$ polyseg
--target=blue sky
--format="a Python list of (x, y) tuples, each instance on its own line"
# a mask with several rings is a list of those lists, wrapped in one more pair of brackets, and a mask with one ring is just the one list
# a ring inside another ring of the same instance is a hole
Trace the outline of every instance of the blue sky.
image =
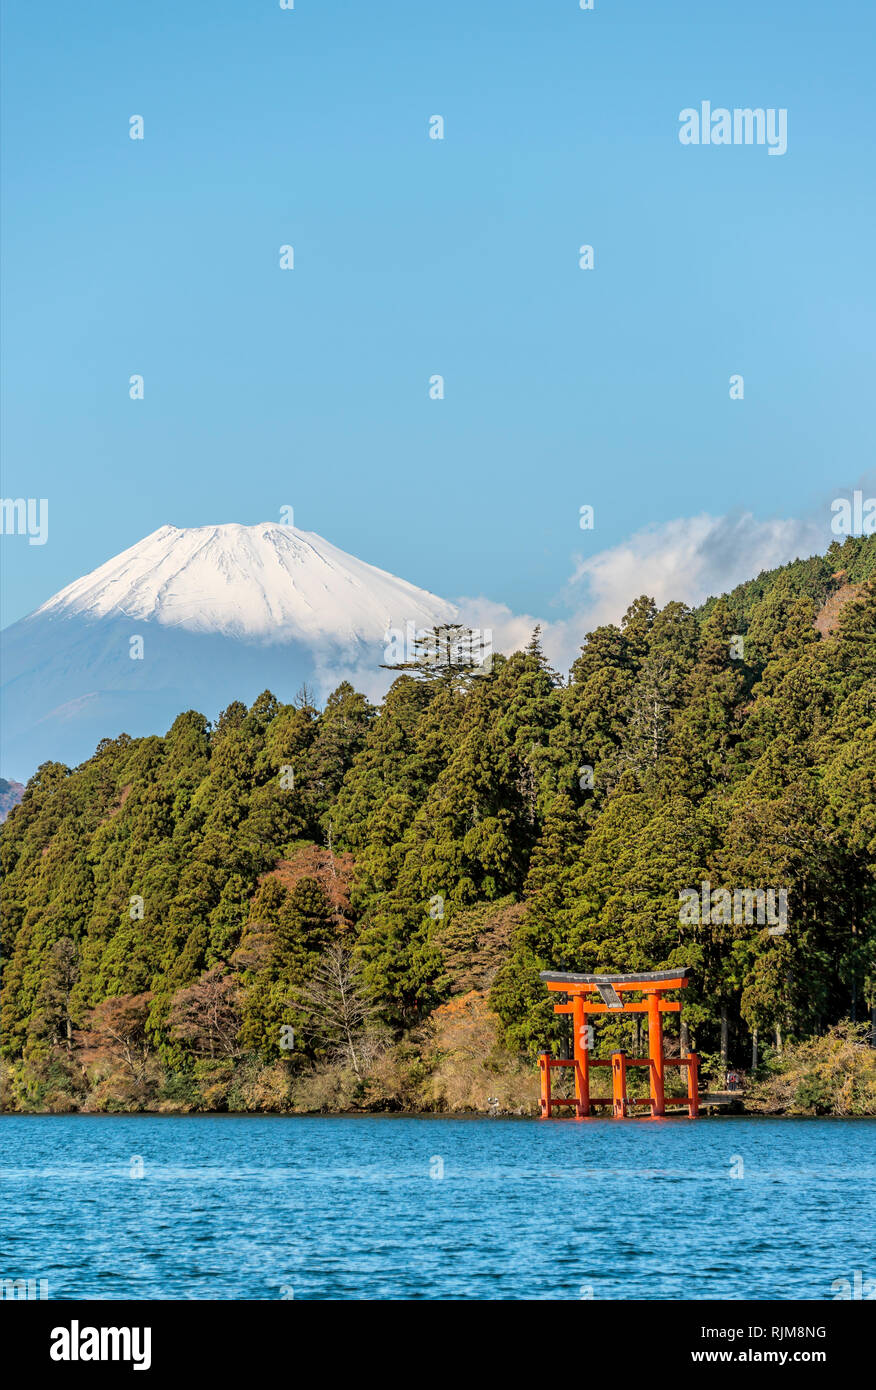
[[(4, 14), (4, 495), (50, 499), (49, 543), (2, 537), (4, 624), (161, 525), (280, 519), (280, 507), (345, 550), (448, 597), (474, 595), (560, 621), (585, 599), (569, 576), (612, 572), (617, 587), (664, 570), (668, 544), (685, 587), (685, 544), (700, 551), (699, 586), (736, 576), (703, 553), (776, 561), (822, 528), (832, 498), (872, 471), (874, 236), (872, 65), (876, 21), (871, 0), (739, 0), (731, 6), (601, 0), (587, 13), (573, 0), (297, 0), (292, 12), (272, 0), (150, 0), (150, 4), (6, 0)], [(788, 108), (788, 153), (772, 158), (764, 147), (684, 148), (678, 141), (679, 111), (707, 99), (715, 105)], [(580, 244), (595, 246), (595, 270), (578, 269)], [(145, 400), (128, 399), (130, 374), (144, 375)], [(595, 506), (595, 530), (578, 529), (581, 504)], [(295, 246), (295, 270), (279, 270), (280, 245)], [(429, 377), (445, 376), (445, 400), (429, 400)], [(729, 400), (732, 373), (744, 374), (745, 400)], [(445, 117), (445, 140), (427, 138), (433, 114)], [(144, 116), (145, 140), (128, 139), (132, 114)]]

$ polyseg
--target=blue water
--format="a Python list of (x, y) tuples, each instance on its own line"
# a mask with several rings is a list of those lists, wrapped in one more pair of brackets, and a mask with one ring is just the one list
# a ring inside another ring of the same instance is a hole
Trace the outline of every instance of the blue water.
[(1, 1116), (0, 1126), (0, 1278), (48, 1279), (49, 1298), (280, 1298), (831, 1299), (833, 1280), (876, 1277), (871, 1235), (876, 1228), (876, 1121), (739, 1119), (591, 1122), (409, 1117), (173, 1117)]

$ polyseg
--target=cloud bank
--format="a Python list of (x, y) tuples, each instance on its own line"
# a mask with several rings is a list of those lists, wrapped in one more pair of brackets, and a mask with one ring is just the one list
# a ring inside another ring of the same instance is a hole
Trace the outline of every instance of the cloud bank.
[(765, 571), (823, 550), (832, 538), (824, 520), (791, 519), (758, 520), (751, 512), (742, 512), (721, 517), (704, 514), (647, 526), (620, 543), (589, 557), (575, 555), (573, 572), (558, 600), (575, 610), (570, 617), (552, 621), (515, 613), (506, 605), (483, 598), (462, 598), (456, 601), (470, 625), (492, 629), (494, 649), (508, 653), (526, 644), (536, 624), (541, 622), (543, 647), (551, 663), (562, 672), (567, 671), (589, 631), (602, 623), (618, 622), (634, 598), (647, 593), (661, 606), (675, 599), (693, 606)]

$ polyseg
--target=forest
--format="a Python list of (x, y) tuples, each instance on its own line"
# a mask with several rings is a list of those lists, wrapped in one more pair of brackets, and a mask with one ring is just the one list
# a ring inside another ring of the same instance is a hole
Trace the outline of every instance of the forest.
[[(636, 598), (619, 624), (592, 630), (567, 676), (548, 666), (537, 629), (526, 648), (489, 665), (439, 658), (441, 633), (404, 665), (378, 708), (343, 682), (319, 709), (306, 688), (288, 705), (266, 691), (249, 707), (234, 702), (213, 721), (190, 709), (161, 737), (105, 739), (80, 767), (43, 763), (0, 829), (3, 884), (1, 1021), (3, 1108), (34, 1111), (424, 1109), (535, 1113), (538, 1051), (564, 1054), (569, 1038), (538, 978), (540, 970), (637, 971), (686, 964), (694, 974), (672, 1046), (698, 1050), (708, 1077), (735, 1065), (756, 1078), (780, 1073), (783, 1058), (810, 1058), (782, 1104), (807, 1111), (833, 1108), (816, 1067), (820, 1049), (850, 1048), (862, 1080), (844, 1087), (849, 1114), (876, 1108), (873, 1043), (876, 1014), (876, 536), (836, 541), (826, 553), (768, 572), (697, 608)], [(628, 1021), (607, 1020), (600, 1044), (636, 1046)]]

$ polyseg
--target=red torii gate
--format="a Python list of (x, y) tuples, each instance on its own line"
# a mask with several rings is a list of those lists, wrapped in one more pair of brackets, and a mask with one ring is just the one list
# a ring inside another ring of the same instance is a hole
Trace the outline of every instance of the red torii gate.
[[(686, 1105), (690, 1118), (699, 1116), (698, 1056), (666, 1057), (664, 1050), (662, 1013), (681, 1013), (681, 1002), (664, 1000), (665, 992), (687, 987), (689, 968), (633, 974), (593, 975), (546, 972), (539, 974), (549, 991), (566, 993), (570, 1002), (554, 1005), (554, 1013), (573, 1015), (574, 1046), (572, 1059), (555, 1059), (544, 1053), (539, 1058), (541, 1085), (540, 1114), (549, 1119), (557, 1106), (574, 1106), (576, 1118), (588, 1117), (593, 1106), (611, 1106), (614, 1117), (624, 1118), (638, 1105), (649, 1106), (652, 1117), (666, 1114), (666, 1103)], [(623, 1050), (613, 1053), (610, 1059), (592, 1058), (588, 1044), (588, 1015), (601, 1014), (647, 1014), (649, 1045), (647, 1058), (629, 1058)], [(650, 1096), (644, 1099), (627, 1097), (626, 1072), (629, 1066), (648, 1066), (650, 1078)], [(558, 1067), (574, 1067), (575, 1095), (569, 1098), (551, 1096), (551, 1070)], [(664, 1082), (666, 1065), (687, 1068), (687, 1095), (666, 1097)], [(609, 1097), (592, 1097), (590, 1091), (590, 1067), (611, 1067), (613, 1094)], [(623, 991), (645, 995), (645, 1000), (626, 1002), (619, 996)]]

